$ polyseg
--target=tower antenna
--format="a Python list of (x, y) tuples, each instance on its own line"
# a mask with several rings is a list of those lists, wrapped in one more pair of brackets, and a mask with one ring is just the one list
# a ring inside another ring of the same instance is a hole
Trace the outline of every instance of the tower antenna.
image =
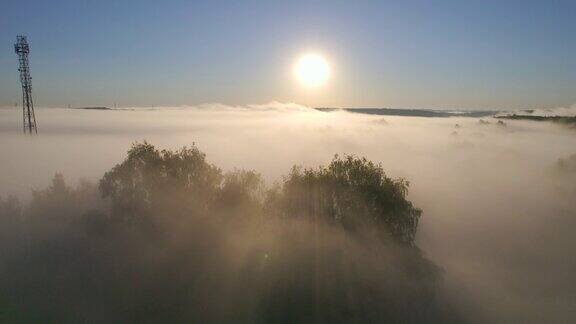
[(33, 105), (31, 80), (28, 56), (30, 51), (26, 36), (18, 35), (16, 44), (14, 45), (15, 51), (19, 59), (19, 66), (18, 70), (20, 73), (20, 80), (22, 85), (23, 101), (23, 129), (25, 133), (37, 133), (37, 125)]

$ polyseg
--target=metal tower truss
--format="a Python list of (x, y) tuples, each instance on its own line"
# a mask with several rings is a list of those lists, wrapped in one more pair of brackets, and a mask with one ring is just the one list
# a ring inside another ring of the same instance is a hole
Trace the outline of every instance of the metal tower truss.
[(19, 65), (20, 79), (22, 87), (23, 99), (23, 131), (30, 134), (37, 133), (37, 125), (33, 105), (31, 80), (28, 56), (30, 51), (26, 36), (17, 35), (17, 41), (14, 47), (19, 59)]

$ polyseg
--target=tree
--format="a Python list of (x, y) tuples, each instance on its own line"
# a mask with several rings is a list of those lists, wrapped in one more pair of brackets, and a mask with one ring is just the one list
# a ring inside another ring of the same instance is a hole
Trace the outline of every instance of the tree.
[(295, 167), (284, 181), (281, 198), (276, 197), (282, 205), (284, 213), (292, 216), (305, 215), (316, 217), (330, 223), (339, 224), (349, 231), (356, 231), (361, 229), (376, 228), (380, 230), (382, 237), (390, 235), (399, 242), (413, 244), (421, 211), (413, 206), (410, 201), (406, 199), (409, 183), (403, 179), (392, 179), (387, 177), (381, 165), (375, 164), (365, 158), (358, 158), (353, 156), (335, 157), (327, 167), (320, 167), (316, 169), (304, 169)]
[(220, 169), (213, 165), (206, 162), (205, 155), (194, 146), (189, 148), (185, 147), (175, 152), (166, 150), (158, 151), (151, 143), (135, 143), (128, 152), (127, 158), (104, 175), (99, 186), (103, 197), (111, 199), (115, 216), (131, 219), (143, 217), (151, 212), (162, 212), (162, 208), (176, 204), (182, 212), (205, 215), (216, 196), (217, 191), (222, 179), (222, 173)]

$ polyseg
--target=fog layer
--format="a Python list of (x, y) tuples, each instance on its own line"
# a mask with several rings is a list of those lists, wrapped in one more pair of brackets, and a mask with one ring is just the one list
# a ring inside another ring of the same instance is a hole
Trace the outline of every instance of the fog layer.
[(39, 136), (31, 137), (20, 134), (20, 111), (13, 109), (0, 109), (0, 197), (14, 194), (25, 200), (30, 198), (30, 188), (45, 188), (57, 171), (63, 173), (69, 183), (77, 183), (82, 177), (95, 182), (116, 164), (122, 161), (132, 142), (146, 140), (160, 148), (175, 149), (194, 143), (207, 155), (207, 159), (225, 170), (252, 169), (260, 172), (268, 186), (279, 180), (295, 165), (310, 167), (329, 164), (335, 154), (355, 154), (381, 164), (388, 176), (406, 178), (411, 184), (408, 198), (423, 211), (415, 241), (428, 258), (443, 269), (445, 295), (472, 321), (527, 322), (566, 322), (574, 320), (576, 309), (576, 256), (573, 248), (576, 238), (570, 233), (576, 224), (576, 173), (571, 156), (576, 152), (576, 131), (552, 124), (508, 120), (504, 126), (491, 119), (455, 118), (380, 117), (339, 112), (320, 112), (299, 106), (274, 103), (266, 106), (234, 107), (211, 105), (199, 107), (98, 111), (62, 109), (37, 109)]

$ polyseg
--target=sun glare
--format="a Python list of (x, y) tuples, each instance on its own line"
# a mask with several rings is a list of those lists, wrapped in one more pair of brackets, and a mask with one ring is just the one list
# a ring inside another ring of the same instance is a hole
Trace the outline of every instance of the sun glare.
[(329, 77), (330, 73), (330, 69), (327, 61), (321, 56), (317, 54), (308, 54), (303, 56), (302, 56), (294, 66), (294, 73), (297, 80), (303, 85), (307, 87), (318, 87), (324, 85)]

